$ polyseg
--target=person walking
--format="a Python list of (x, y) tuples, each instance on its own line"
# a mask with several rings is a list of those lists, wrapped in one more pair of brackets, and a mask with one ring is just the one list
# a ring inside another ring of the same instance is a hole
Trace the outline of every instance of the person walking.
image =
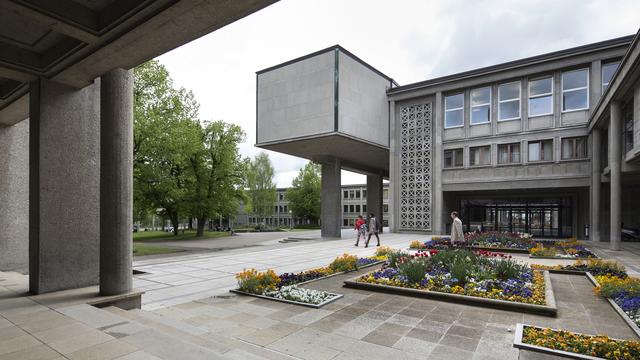
[(377, 245), (375, 246), (380, 246), (380, 241), (378, 233), (379, 231), (378, 227), (379, 225), (377, 219), (373, 213), (370, 213), (370, 217), (368, 225), (368, 237), (365, 243), (365, 248), (368, 247), (369, 242), (373, 234), (375, 236), (377, 240)]
[(355, 223), (355, 227), (354, 227), (357, 232), (357, 237), (355, 245), (356, 247), (359, 245), (359, 241), (361, 237), (365, 240), (366, 234), (367, 224), (363, 217), (359, 215)]
[(450, 215), (453, 221), (452, 220), (451, 237), (451, 241), (452, 245), (464, 242), (463, 224), (462, 223), (458, 216), (458, 212), (454, 211), (450, 214)]

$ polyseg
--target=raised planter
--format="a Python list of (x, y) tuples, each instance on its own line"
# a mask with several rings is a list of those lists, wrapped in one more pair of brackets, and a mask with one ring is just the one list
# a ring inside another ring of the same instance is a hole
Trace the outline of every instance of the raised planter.
[(583, 260), (594, 259), (598, 258), (597, 256), (589, 257), (571, 257), (551, 256), (537, 256), (529, 255), (530, 260), (531, 259), (548, 259), (567, 260)]
[(360, 270), (378, 265), (382, 264), (386, 261), (376, 261), (376, 262), (365, 265), (359, 266), (358, 269), (351, 271), (346, 271), (334, 273), (326, 276), (320, 277), (315, 279), (311, 279), (303, 282), (296, 283), (290, 285), (298, 285), (298, 286), (318, 281), (323, 280), (337, 276)]
[[(625, 322), (635, 333), (640, 338), (640, 328), (624, 311), (613, 299), (605, 298), (611, 305), (614, 309), (622, 318)], [(586, 272), (586, 275), (591, 282), (592, 282), (594, 286), (599, 286), (599, 284), (595, 278), (590, 272)]]
[[(535, 326), (519, 323), (518, 323), (516, 327), (515, 337), (513, 346), (517, 348), (527, 350), (560, 356), (575, 359), (599, 360), (603, 360), (603, 358), (590, 356), (577, 353), (558, 350), (553, 349), (525, 343), (522, 342), (524, 327), (529, 327), (541, 329), (545, 329), (542, 327)], [(574, 333), (580, 335), (584, 335), (586, 334)], [(557, 331), (559, 330), (553, 329), (551, 329)]]
[(275, 301), (292, 304), (315, 308), (317, 309), (322, 307), (343, 297), (344, 296), (341, 294), (330, 293), (328, 294), (333, 295), (333, 297), (319, 304), (314, 304), (295, 301), (277, 298), (261, 295), (246, 292), (235, 289), (231, 289), (230, 292), (238, 294), (260, 298)]
[(387, 285), (367, 283), (357, 281), (358, 277), (344, 282), (345, 287), (390, 293), (400, 295), (438, 299), (466, 304), (479, 305), (501, 309), (510, 310), (517, 310), (529, 313), (555, 317), (557, 314), (557, 308), (548, 271), (544, 271), (545, 291), (545, 295), (546, 305), (529, 304), (503, 300), (477, 297), (473, 296), (448, 293), (427, 290), (407, 288)]
[[(471, 250), (478, 250), (494, 252), (509, 253), (516, 253), (527, 254), (529, 253), (528, 249), (508, 248), (499, 248), (487, 247), (469, 246), (468, 249)], [(429, 249), (423, 248), (422, 249), (408, 248), (408, 250), (415, 251), (424, 251), (431, 250), (433, 249)]]

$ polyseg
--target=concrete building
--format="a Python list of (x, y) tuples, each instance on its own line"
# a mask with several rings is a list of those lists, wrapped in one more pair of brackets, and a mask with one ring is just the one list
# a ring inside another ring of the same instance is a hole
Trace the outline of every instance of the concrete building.
[[(382, 176), (389, 179), (389, 224), (392, 231), (440, 234), (449, 232), (449, 211), (459, 211), (466, 230), (522, 231), (549, 238), (578, 237), (611, 242), (614, 249), (619, 245), (621, 227), (640, 228), (640, 218), (633, 212), (640, 197), (639, 167), (640, 83), (637, 79), (637, 36), (619, 38), (401, 86), (338, 45), (258, 72), (257, 146), (307, 158), (323, 164), (323, 180), (323, 218), (333, 218), (339, 211), (336, 195), (340, 167), (368, 174), (368, 184), (377, 188)], [(268, 131), (267, 127), (278, 124), (278, 133)], [(323, 228), (323, 236), (332, 236), (333, 231)]]
[[(285, 199), (285, 194), (288, 188), (277, 188), (277, 201), (274, 205), (274, 210), (273, 214), (265, 219), (261, 219), (252, 214), (247, 214), (243, 211), (244, 207), (243, 205), (235, 217), (236, 224), (240, 225), (247, 224), (258, 224), (264, 221), (267, 225), (276, 226), (292, 227), (296, 225), (304, 223), (304, 219), (297, 218), (293, 216), (289, 209), (289, 202)], [(341, 205), (341, 227), (346, 228), (353, 227), (356, 219), (360, 215), (366, 218), (367, 212), (367, 195), (366, 184), (358, 185), (341, 185), (341, 192), (342, 196)], [(387, 219), (389, 215), (388, 190), (388, 183), (383, 183), (383, 219)], [(383, 220), (383, 226), (388, 226), (388, 220)]]
[(129, 294), (132, 289), (132, 199), (133, 67), (248, 15), (274, 2), (269, 0), (202, 1), (194, 0), (168, 0), (92, 1), (78, 0), (44, 1), (11, 1), (0, 2), (0, 135), (0, 249), (0, 271), (28, 269), (31, 294), (98, 285), (100, 295)]

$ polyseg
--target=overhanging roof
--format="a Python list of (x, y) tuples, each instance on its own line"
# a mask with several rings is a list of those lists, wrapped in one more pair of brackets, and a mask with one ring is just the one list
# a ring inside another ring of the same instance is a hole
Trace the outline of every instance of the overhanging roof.
[(10, 125), (28, 117), (28, 82), (40, 77), (49, 79), (74, 87), (80, 88), (89, 84), (96, 78), (115, 68), (129, 69), (235, 21), (273, 3), (278, 0), (55, 0), (2, 0), (0, 4), (0, 125)]

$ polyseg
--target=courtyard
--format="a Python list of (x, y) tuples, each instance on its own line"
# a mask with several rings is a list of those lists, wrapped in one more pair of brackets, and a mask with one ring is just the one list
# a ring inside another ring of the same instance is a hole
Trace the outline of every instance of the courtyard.
[[(85, 303), (98, 289), (87, 288), (26, 297), (28, 276), (8, 272), (0, 273), (0, 359), (11, 359), (325, 359), (552, 359), (556, 357), (513, 347), (516, 325), (520, 323), (568, 330), (588, 334), (602, 334), (621, 339), (635, 339), (636, 335), (606, 301), (594, 294), (592, 285), (584, 275), (550, 274), (559, 313), (554, 317), (362, 290), (343, 287), (344, 281), (372, 270), (365, 269), (309, 283), (302, 287), (342, 294), (343, 298), (317, 309), (229, 293), (237, 286), (234, 275), (246, 268), (273, 269), (278, 273), (297, 272), (327, 264), (341, 253), (371, 256), (376, 248), (354, 247), (349, 231), (344, 231), (344, 239), (331, 241), (309, 240), (283, 244), (276, 239), (266, 240), (259, 246), (135, 261), (134, 290), (146, 292), (142, 297), (142, 309), (126, 311), (115, 307), (96, 308)], [(616, 258), (625, 264), (630, 275), (637, 275), (638, 258), (633, 256), (636, 246), (631, 244), (626, 252), (613, 252), (588, 244), (601, 257)], [(417, 235), (384, 233), (381, 243), (396, 249), (405, 249)], [(529, 259), (525, 254), (513, 254), (519, 261), (543, 264), (570, 264), (572, 260)]]

